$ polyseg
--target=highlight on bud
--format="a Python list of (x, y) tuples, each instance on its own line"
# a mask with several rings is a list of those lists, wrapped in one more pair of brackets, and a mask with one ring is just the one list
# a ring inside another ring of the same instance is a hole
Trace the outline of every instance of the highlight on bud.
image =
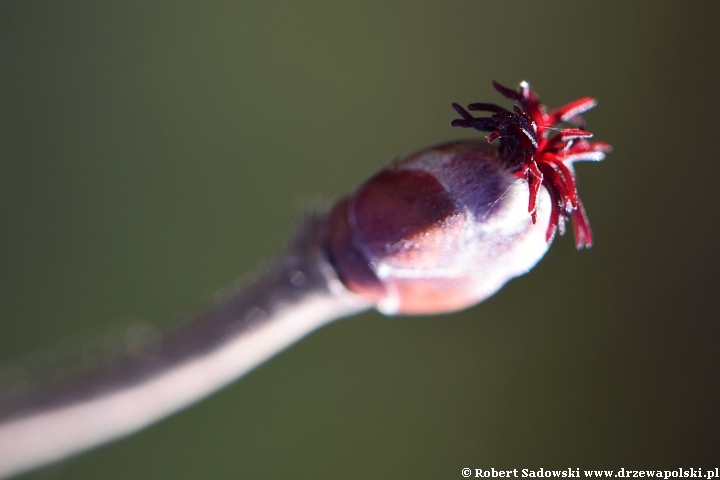
[[(488, 139), (453, 142), (425, 149), (396, 162), (372, 177), (333, 208), (327, 223), (327, 250), (341, 280), (348, 289), (373, 303), (385, 314), (434, 314), (467, 308), (490, 296), (512, 278), (527, 272), (545, 253), (557, 230), (563, 233), (566, 219), (573, 218), (577, 248), (589, 247), (593, 241), (586, 215), (577, 193), (572, 163), (581, 160), (600, 160), (610, 148), (606, 143), (587, 141), (590, 136), (579, 115), (596, 105), (592, 98), (584, 98), (548, 113), (525, 81), (516, 92), (494, 82), (499, 93), (518, 102), (512, 112), (494, 104), (474, 103), (465, 108), (452, 104), (461, 117), (452, 125), (490, 132)], [(475, 118), (468, 112), (475, 110), (493, 112), (490, 117)], [(571, 123), (572, 128), (554, 128), (561, 122)]]

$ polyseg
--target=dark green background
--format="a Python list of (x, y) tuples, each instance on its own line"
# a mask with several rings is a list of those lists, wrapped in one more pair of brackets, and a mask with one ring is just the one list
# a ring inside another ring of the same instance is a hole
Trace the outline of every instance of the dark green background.
[(720, 465), (720, 373), (718, 185), (720, 9), (717, 2), (619, 2), (591, 2), (206, 2), (0, 2), (0, 359), (8, 361), (68, 338), (86, 338), (130, 319), (162, 322), (205, 303), (216, 290), (278, 253), (302, 209), (316, 198), (337, 199), (396, 156), (471, 133), (450, 128), (452, 102), (501, 101), (489, 84), (493, 78), (510, 85), (527, 78), (551, 107), (588, 94), (599, 98), (599, 107), (587, 115), (589, 129), (616, 147), (605, 163), (579, 165), (580, 190), (597, 238), (591, 251), (575, 253), (570, 236), (560, 239), (536, 268), (481, 305), (458, 314), (426, 318), (386, 318), (374, 312), (324, 328), (217, 395), (141, 433), (27, 477), (67, 479), (328, 478), (461, 478), (461, 468), (708, 468)]

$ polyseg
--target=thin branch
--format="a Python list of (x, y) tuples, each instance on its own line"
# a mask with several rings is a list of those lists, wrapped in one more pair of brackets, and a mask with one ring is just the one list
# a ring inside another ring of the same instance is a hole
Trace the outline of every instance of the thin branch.
[(317, 328), (335, 319), (362, 311), (371, 306), (346, 290), (339, 281), (325, 255), (322, 243), (324, 218), (310, 218), (287, 252), (279, 261), (229, 299), (213, 307), (185, 327), (168, 336), (156, 353), (125, 360), (114, 366), (70, 382), (60, 387), (38, 392), (13, 403), (0, 412), (0, 477), (6, 477), (53, 462), (135, 432), (203, 398), (223, 387)]

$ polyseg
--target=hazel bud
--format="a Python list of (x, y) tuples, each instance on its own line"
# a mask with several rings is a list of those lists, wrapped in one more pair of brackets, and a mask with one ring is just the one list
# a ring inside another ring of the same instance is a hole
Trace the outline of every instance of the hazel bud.
[[(473, 103), (464, 108), (456, 103), (452, 106), (460, 116), (451, 125), (489, 132), (487, 141), (466, 141), (444, 144), (421, 151), (379, 172), (333, 209), (329, 218), (327, 244), (329, 255), (347, 289), (374, 303), (385, 314), (430, 314), (453, 311), (468, 307), (490, 296), (510, 279), (528, 271), (545, 253), (556, 232), (564, 233), (566, 220), (572, 219), (577, 249), (590, 248), (593, 240), (588, 219), (577, 192), (573, 162), (602, 160), (611, 147), (603, 142), (589, 142), (592, 134), (584, 129), (584, 122), (580, 115), (596, 105), (594, 98), (586, 97), (549, 112), (526, 81), (521, 83), (516, 91), (494, 82), (494, 87), (504, 96), (517, 102), (512, 111), (491, 103)], [(474, 117), (469, 111), (493, 112), (490, 117)], [(560, 123), (570, 123), (572, 128), (557, 128)]]
[[(510, 279), (528, 271), (544, 254), (548, 247), (544, 227), (534, 224), (527, 210), (529, 194), (527, 184), (508, 170), (495, 148), (482, 141), (466, 141), (442, 145), (418, 152), (373, 176), (354, 193), (339, 203), (330, 214), (328, 244), (330, 256), (344, 284), (353, 292), (374, 302), (379, 310), (387, 314), (430, 314), (453, 311), (471, 306), (491, 295)], [(550, 220), (550, 196), (543, 190), (537, 201), (537, 214), (542, 226)]]

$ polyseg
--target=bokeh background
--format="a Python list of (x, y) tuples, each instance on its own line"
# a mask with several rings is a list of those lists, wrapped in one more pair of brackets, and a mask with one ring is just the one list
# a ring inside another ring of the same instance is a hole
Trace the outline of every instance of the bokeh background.
[(590, 94), (600, 105), (586, 116), (589, 129), (616, 148), (604, 163), (578, 166), (580, 189), (597, 239), (591, 251), (574, 252), (571, 235), (559, 240), (532, 273), (513, 281), (486, 303), (457, 314), (423, 318), (390, 318), (370, 313), (323, 328), (215, 396), (132, 437), (23, 477), (64, 479), (329, 478), (461, 478), (461, 468), (712, 468), (720, 466), (720, 339), (718, 153), (720, 6), (717, 2), (491, 2), (279, 1), (257, 2), (0, 2), (0, 360), (8, 362), (105, 331), (132, 319), (163, 323), (208, 301), (214, 292), (280, 252), (302, 210), (318, 198), (337, 199), (391, 160), (432, 144), (472, 134), (451, 128), (451, 102), (502, 101), (489, 85), (493, 79), (512, 85), (527, 78), (550, 107)]

